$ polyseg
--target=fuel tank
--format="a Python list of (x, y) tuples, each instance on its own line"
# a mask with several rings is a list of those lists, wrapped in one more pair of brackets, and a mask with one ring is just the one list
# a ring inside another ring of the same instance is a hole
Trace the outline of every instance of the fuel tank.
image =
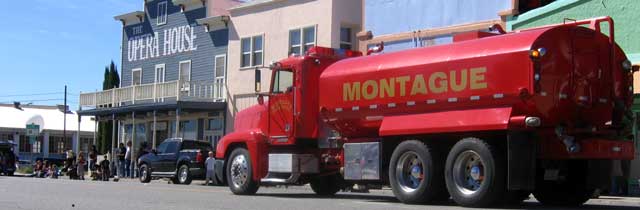
[(553, 127), (560, 124), (571, 127), (590, 126), (603, 126), (622, 114), (614, 111), (614, 103), (629, 104), (631, 97), (628, 87), (631, 83), (622, 65), (626, 58), (623, 52), (605, 35), (592, 29), (575, 25), (558, 25), (513, 32), (441, 45), (346, 59), (329, 66), (320, 76), (319, 89), (320, 110), (325, 122), (347, 137), (377, 136), (381, 123), (385, 117), (402, 115), (496, 107), (511, 107), (513, 115), (539, 116), (543, 126)]

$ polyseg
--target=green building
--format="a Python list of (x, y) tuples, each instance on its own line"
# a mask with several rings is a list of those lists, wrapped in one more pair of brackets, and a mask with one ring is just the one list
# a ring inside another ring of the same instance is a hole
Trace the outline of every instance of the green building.
[[(615, 39), (627, 55), (629, 60), (635, 65), (640, 65), (640, 28), (638, 25), (640, 18), (640, 1), (636, 0), (557, 0), (546, 5), (518, 15), (507, 17), (507, 30), (516, 30), (552, 24), (562, 23), (566, 18), (577, 20), (605, 16), (609, 16), (613, 18), (614, 24)], [(639, 125), (636, 120), (633, 130), (633, 134), (636, 147), (636, 158), (631, 164), (631, 169), (630, 178), (636, 180), (640, 179), (640, 156)], [(634, 91), (635, 95), (632, 109), (636, 118), (640, 118), (640, 75), (637, 71), (634, 75)], [(608, 31), (604, 27), (602, 31)]]

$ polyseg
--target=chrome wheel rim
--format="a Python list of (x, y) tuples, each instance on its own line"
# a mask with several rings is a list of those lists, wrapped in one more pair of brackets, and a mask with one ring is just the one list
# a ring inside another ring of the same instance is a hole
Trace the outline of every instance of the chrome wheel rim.
[(141, 178), (144, 180), (146, 180), (148, 175), (148, 173), (146, 169), (146, 167), (142, 167), (141, 170)]
[(458, 191), (466, 195), (470, 195), (476, 193), (483, 187), (485, 179), (485, 172), (484, 161), (480, 158), (479, 154), (474, 151), (468, 150), (459, 154), (454, 163), (453, 172), (453, 177), (456, 188)]
[(188, 175), (188, 168), (184, 167), (182, 169), (181, 167), (180, 176), (180, 181), (181, 183), (185, 183), (187, 179)]
[(247, 160), (244, 155), (238, 155), (232, 160), (231, 167), (231, 175), (232, 181), (234, 186), (238, 188), (242, 186), (247, 182), (248, 176), (248, 164)]
[(424, 180), (424, 164), (415, 152), (410, 151), (401, 155), (396, 165), (395, 176), (396, 174), (396, 181), (402, 190), (406, 192), (412, 192), (418, 189)]

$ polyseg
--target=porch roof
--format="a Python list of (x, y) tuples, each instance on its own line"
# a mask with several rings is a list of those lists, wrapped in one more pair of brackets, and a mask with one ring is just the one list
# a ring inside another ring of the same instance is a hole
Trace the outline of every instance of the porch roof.
[(178, 109), (184, 110), (199, 111), (209, 111), (222, 110), (226, 108), (226, 102), (209, 102), (187, 101), (179, 101), (175, 102), (166, 102), (152, 103), (136, 104), (124, 106), (108, 108), (93, 109), (87, 110), (80, 110), (76, 112), (82, 116), (108, 116), (114, 114), (124, 114), (132, 112), (140, 112), (161, 111), (170, 111)]

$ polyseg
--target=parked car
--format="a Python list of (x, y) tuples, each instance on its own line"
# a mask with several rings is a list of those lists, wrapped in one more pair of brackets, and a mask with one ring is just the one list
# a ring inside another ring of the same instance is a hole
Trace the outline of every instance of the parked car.
[(138, 163), (140, 175), (140, 182), (147, 183), (154, 179), (165, 178), (170, 178), (174, 184), (190, 184), (193, 179), (205, 179), (205, 162), (208, 151), (214, 151), (210, 143), (203, 141), (182, 139), (180, 138), (171, 138), (166, 140), (150, 153), (143, 155), (138, 159)]
[(1, 142), (0, 140), (0, 174), (3, 174), (9, 176), (13, 176), (16, 170), (17, 170), (16, 163), (18, 159), (16, 155), (13, 150), (14, 143), (11, 141), (6, 141), (2, 140)]

